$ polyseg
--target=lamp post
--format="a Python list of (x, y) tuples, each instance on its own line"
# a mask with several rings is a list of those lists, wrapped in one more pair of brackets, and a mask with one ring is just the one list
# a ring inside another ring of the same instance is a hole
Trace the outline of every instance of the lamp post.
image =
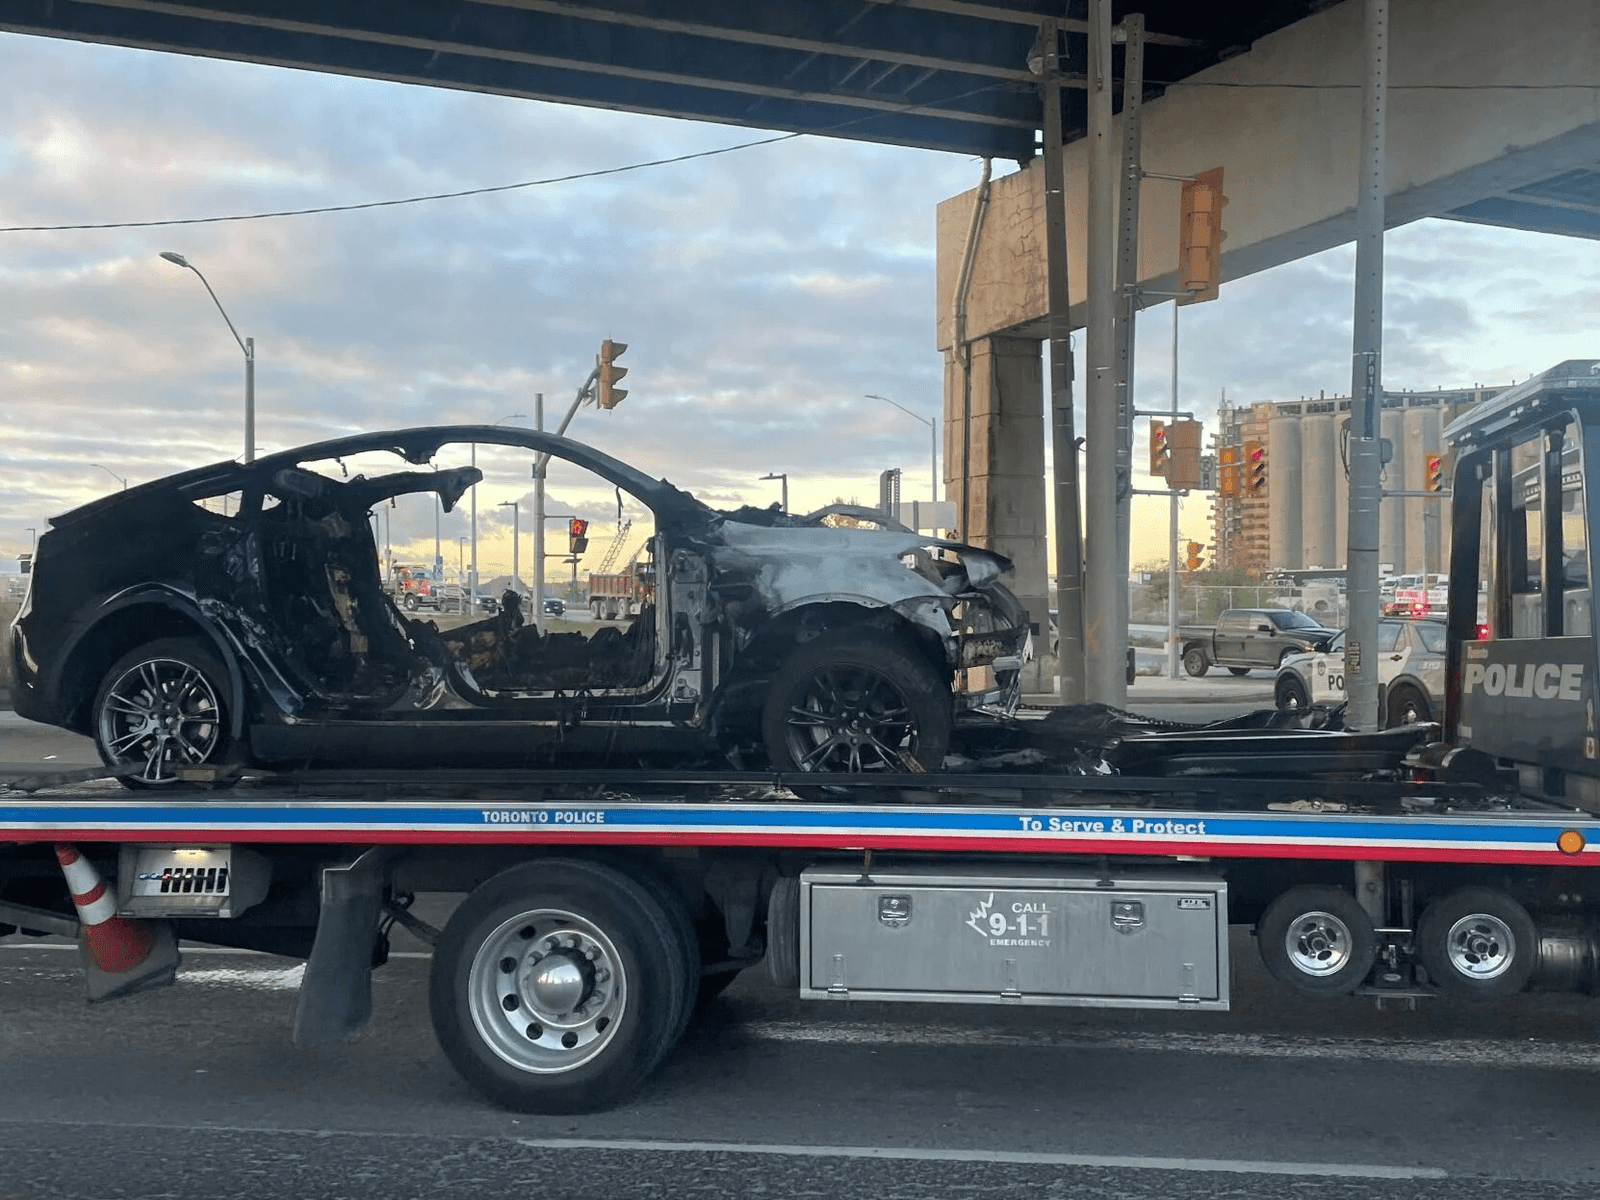
[[(476, 483), (471, 487), (470, 508), (470, 534), (471, 556), (470, 608), (476, 613), (478, 593), (477, 533), (476, 524), (477, 516)], [(510, 420), (524, 418), (526, 414), (509, 414), (492, 423), (498, 425)], [(471, 446), (471, 466), (476, 467), (476, 442)]]
[(785, 513), (789, 512), (787, 482), (787, 473), (770, 473), (760, 478), (764, 481), (773, 480), (781, 480), (781, 511)]
[(520, 594), (519, 549), (520, 534), (519, 523), (520, 503), (516, 500), (499, 503), (499, 507), (511, 507), (513, 511), (513, 555), (511, 579), (511, 590)]
[(36, 551), (37, 541), (37, 532), (35, 527), (25, 527), (30, 535), (30, 551)]
[(172, 251), (160, 252), (160, 257), (182, 268), (190, 270), (199, 277), (228, 326), (244, 354), (245, 364), (244, 461), (249, 464), (255, 460), (255, 355), (253, 338), (241, 338), (205, 276), (182, 255)]
[(936, 422), (932, 419), (924, 417), (887, 397), (875, 394), (864, 394), (866, 398), (878, 399), (892, 405), (903, 412), (928, 426), (930, 430), (930, 477), (931, 499), (937, 504), (938, 496), (937, 446), (938, 440), (938, 431)]
[(102, 465), (98, 463), (89, 464), (105, 472), (120, 483), (122, 490), (126, 490), (128, 485), (127, 479), (118, 475)]

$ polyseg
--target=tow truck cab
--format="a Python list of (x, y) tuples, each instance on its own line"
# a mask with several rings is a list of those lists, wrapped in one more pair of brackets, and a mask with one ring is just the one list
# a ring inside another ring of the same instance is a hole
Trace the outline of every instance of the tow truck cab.
[[(1600, 360), (1568, 360), (1475, 407), (1444, 431), (1455, 454), (1451, 508), (1449, 627), (1444, 738), (1485, 752), (1516, 772), (1522, 793), (1600, 813), (1600, 750), (1597, 746), (1595, 624), (1591, 530), (1600, 530), (1600, 481), (1586, 475), (1590, 458), (1600, 464)], [(1479, 592), (1488, 595), (1484, 629), (1478, 627)]]

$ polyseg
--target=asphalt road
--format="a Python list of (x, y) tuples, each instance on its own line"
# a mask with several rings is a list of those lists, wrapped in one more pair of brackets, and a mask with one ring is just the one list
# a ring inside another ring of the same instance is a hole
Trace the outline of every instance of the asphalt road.
[(1418, 1012), (1378, 1013), (1362, 999), (1302, 1003), (1276, 989), (1256, 964), (1248, 934), (1237, 933), (1235, 1012), (1197, 1014), (800, 1002), (748, 972), (700, 1019), (651, 1085), (634, 1102), (604, 1114), (560, 1118), (509, 1114), (487, 1106), (458, 1080), (433, 1044), (425, 1010), (426, 959), (401, 957), (376, 974), (374, 1026), (338, 1051), (308, 1052), (288, 1045), (298, 967), (262, 956), (190, 952), (176, 986), (91, 1008), (82, 1002), (74, 949), (0, 942), (0, 1198), (426, 1197), (433, 1200), (524, 1194), (547, 1200), (687, 1196), (940, 1198), (1183, 1197), (1410, 1198), (1593, 1197), (1600, 1189), (1593, 1129), (1600, 1112), (1600, 1039), (1593, 1036), (1594, 1000), (1532, 996), (1489, 1010), (1432, 1001)]

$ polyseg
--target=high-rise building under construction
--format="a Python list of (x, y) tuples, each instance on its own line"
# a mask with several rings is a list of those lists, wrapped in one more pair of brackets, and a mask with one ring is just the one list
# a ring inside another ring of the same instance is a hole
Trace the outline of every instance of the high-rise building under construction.
[[(1213, 567), (1259, 574), (1269, 569), (1343, 568), (1346, 561), (1349, 493), (1343, 449), (1350, 398), (1320, 396), (1289, 402), (1265, 402), (1236, 407), (1222, 404), (1215, 444), (1222, 486), (1213, 496)], [(1460, 412), (1504, 389), (1477, 385), (1467, 388), (1384, 394), (1380, 435), (1392, 442), (1392, 457), (1383, 469), (1383, 487), (1389, 491), (1424, 491), (1429, 456), (1445, 455), (1447, 487), (1449, 455), (1443, 449), (1442, 431)], [(1380, 508), (1380, 559), (1398, 573), (1442, 572), (1447, 569), (1449, 544), (1447, 500), (1418, 497), (1385, 497)]]

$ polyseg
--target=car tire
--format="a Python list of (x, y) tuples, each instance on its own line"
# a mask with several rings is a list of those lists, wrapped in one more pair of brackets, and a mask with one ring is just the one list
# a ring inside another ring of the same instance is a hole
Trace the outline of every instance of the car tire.
[(1426, 697), (1415, 687), (1409, 684), (1402, 684), (1390, 691), (1386, 705), (1386, 728), (1431, 721), (1431, 707)]
[(773, 677), (763, 709), (762, 736), (773, 768), (786, 771), (899, 773), (938, 770), (949, 747), (952, 723), (950, 686), (909, 640), (876, 630), (846, 629), (829, 632), (797, 646)]
[(1348, 994), (1364, 982), (1376, 958), (1377, 942), (1373, 922), (1353, 895), (1342, 888), (1325, 885), (1306, 885), (1289, 888), (1270, 903), (1257, 924), (1258, 947), (1265, 965), (1274, 977), (1308, 996), (1329, 997)]
[[(116, 770), (142, 766), (141, 773), (117, 777), (129, 789), (176, 789), (187, 785), (178, 775), (185, 768), (220, 767), (231, 759), (233, 748), (231, 703), (232, 689), (228, 671), (205, 643), (193, 638), (169, 638), (151, 642), (124, 655), (106, 673), (96, 694), (91, 715), (92, 732), (103, 763)], [(227, 780), (215, 780), (210, 786), (227, 785)]]
[(1183, 655), (1183, 665), (1186, 672), (1189, 676), (1198, 678), (1206, 675), (1210, 668), (1211, 664), (1203, 648), (1196, 646), (1186, 649)]
[(1310, 705), (1310, 699), (1304, 684), (1297, 676), (1289, 673), (1280, 675), (1275, 685), (1274, 694), (1275, 705), (1280, 710), (1285, 711), (1304, 712)]
[(699, 980), (689, 974), (680, 942), (683, 919), (662, 892), (611, 866), (583, 859), (542, 859), (512, 868), (486, 881), (463, 901), (438, 939), (431, 968), (429, 998), (433, 1027), (446, 1057), (469, 1084), (493, 1102), (520, 1112), (588, 1113), (623, 1100), (641, 1085), (681, 1036)]
[(1228, 667), (1229, 672), (1236, 677), (1246, 676), (1249, 672), (1250, 668), (1244, 667)]

